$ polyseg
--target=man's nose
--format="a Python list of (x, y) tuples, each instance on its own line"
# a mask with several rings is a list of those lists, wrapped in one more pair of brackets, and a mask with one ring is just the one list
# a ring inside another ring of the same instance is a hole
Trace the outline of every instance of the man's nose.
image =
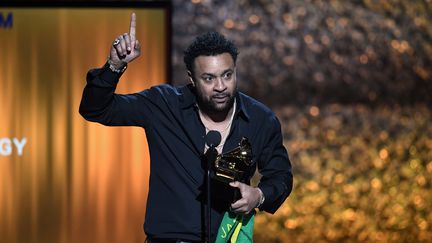
[(219, 78), (217, 78), (214, 89), (217, 91), (224, 91), (226, 89), (226, 85), (224, 81), (220, 76)]

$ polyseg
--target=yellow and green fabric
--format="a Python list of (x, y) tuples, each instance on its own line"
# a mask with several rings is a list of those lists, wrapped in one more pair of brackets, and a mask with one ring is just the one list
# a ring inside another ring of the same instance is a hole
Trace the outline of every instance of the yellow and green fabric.
[(252, 212), (246, 215), (238, 215), (232, 212), (227, 212), (225, 213), (220, 226), (218, 232), (215, 243), (249, 243), (253, 242), (253, 235), (254, 223), (255, 209)]

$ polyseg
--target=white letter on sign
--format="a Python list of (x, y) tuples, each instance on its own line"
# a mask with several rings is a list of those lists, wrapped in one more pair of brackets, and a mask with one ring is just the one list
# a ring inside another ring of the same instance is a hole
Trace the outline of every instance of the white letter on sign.
[(20, 141), (16, 138), (13, 138), (13, 141), (17, 149), (18, 155), (22, 157), (23, 149), (27, 141), (25, 137)]
[(11, 155), (12, 151), (11, 140), (8, 138), (1, 138), (0, 141), (0, 155), (7, 156)]

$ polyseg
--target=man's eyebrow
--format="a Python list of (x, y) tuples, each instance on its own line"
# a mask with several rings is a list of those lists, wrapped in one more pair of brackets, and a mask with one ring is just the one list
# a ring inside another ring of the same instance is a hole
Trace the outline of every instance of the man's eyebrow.
[[(218, 75), (211, 73), (202, 73), (201, 76), (210, 76), (215, 77)], [(229, 68), (229, 69), (224, 70), (221, 75), (226, 74), (228, 72), (233, 72), (233, 69)]]
[(230, 68), (230, 69), (225, 70), (221, 73), (224, 74), (228, 72), (232, 72), (234, 70)]
[(203, 76), (210, 76), (214, 77), (217, 75), (210, 73), (204, 73), (200, 75)]

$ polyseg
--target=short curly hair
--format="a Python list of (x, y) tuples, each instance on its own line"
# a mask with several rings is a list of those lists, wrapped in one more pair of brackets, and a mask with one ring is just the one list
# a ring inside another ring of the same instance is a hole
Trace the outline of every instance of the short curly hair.
[(193, 77), (194, 72), (193, 67), (194, 61), (196, 57), (201, 56), (213, 56), (224, 53), (229, 53), (233, 59), (235, 65), (238, 53), (237, 48), (232, 41), (228, 40), (221, 34), (215, 31), (211, 31), (213, 32), (208, 32), (195, 38), (194, 40), (184, 52), (184, 62), (188, 71), (190, 71)]

